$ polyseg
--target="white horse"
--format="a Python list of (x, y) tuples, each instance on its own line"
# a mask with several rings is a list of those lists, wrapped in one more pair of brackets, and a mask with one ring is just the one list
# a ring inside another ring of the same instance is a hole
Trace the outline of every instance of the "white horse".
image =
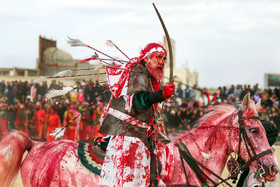
[[(199, 120), (199, 127), (191, 131), (191, 133), (186, 133), (165, 146), (173, 147), (173, 163), (174, 169), (171, 169), (170, 178), (162, 181), (167, 185), (188, 184), (201, 187), (202, 183), (198, 176), (185, 161), (180, 159), (180, 154), (177, 145), (183, 143), (188, 147), (191, 156), (217, 175), (221, 176), (228, 157), (231, 152), (239, 153), (239, 155), (245, 162), (249, 161), (251, 170), (256, 173), (260, 168), (260, 164), (269, 169), (266, 173), (265, 179), (272, 182), (279, 171), (273, 157), (274, 152), (267, 152), (270, 148), (266, 136), (265, 131), (259, 120), (255, 118), (258, 114), (260, 103), (255, 104), (247, 95), (243, 101), (243, 109), (238, 113), (235, 107), (228, 105), (218, 105), (208, 109), (208, 113)], [(99, 176), (93, 173), (89, 170), (81, 163), (77, 152), (78, 146), (77, 142), (65, 140), (49, 142), (37, 142), (33, 141), (23, 133), (18, 131), (13, 131), (4, 137), (0, 143), (0, 186), (8, 186), (12, 184), (20, 167), (23, 186), (98, 186), (99, 180)], [(202, 167), (200, 170), (208, 176), (202, 176), (206, 183), (211, 186), (216, 184), (220, 181), (214, 174), (209, 172)], [(210, 158), (206, 159), (200, 152), (211, 154)], [(22, 156), (27, 149), (29, 151), (22, 163)], [(254, 155), (261, 156), (256, 160), (249, 160)], [(250, 142), (251, 146), (247, 150), (245, 140)], [(241, 128), (244, 129), (244, 134), (239, 132)], [(243, 138), (245, 132), (247, 139)]]

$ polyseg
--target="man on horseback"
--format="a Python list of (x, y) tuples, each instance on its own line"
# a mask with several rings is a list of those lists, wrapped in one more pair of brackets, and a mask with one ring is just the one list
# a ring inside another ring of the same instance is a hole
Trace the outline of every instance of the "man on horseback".
[(168, 139), (163, 135), (162, 130), (155, 124), (156, 117), (157, 103), (164, 101), (174, 95), (175, 86), (173, 83), (165, 85), (161, 91), (160, 86), (160, 81), (163, 77), (164, 63), (166, 56), (166, 50), (160, 45), (156, 43), (150, 43), (140, 52), (140, 56), (132, 59), (126, 64), (122, 66), (118, 69), (109, 67), (106, 68), (109, 86), (112, 96), (108, 105), (101, 117), (101, 127), (99, 131), (104, 134), (112, 135), (107, 149), (101, 174), (100, 185), (117, 186), (155, 186), (159, 175), (164, 173), (164, 167), (159, 167), (159, 163), (157, 157), (164, 157), (168, 158), (169, 148), (163, 144), (157, 143), (160, 138), (166, 140)]

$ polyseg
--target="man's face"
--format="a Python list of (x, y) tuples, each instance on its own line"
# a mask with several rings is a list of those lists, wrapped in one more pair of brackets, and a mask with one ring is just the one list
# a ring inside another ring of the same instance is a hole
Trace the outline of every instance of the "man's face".
[(144, 59), (147, 63), (146, 66), (148, 70), (153, 77), (158, 80), (161, 80), (163, 78), (164, 62), (166, 59), (166, 54), (162, 52), (154, 52), (149, 56)]

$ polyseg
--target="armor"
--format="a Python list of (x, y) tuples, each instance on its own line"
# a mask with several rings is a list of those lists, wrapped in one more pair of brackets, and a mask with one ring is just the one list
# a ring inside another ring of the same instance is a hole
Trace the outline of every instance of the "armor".
[[(126, 136), (137, 137), (143, 141), (147, 146), (147, 131), (152, 124), (153, 114), (153, 109), (152, 107), (146, 110), (142, 110), (133, 108), (131, 103), (129, 104), (133, 98), (134, 94), (141, 91), (148, 91), (153, 92), (152, 85), (151, 86), (149, 79), (152, 79), (149, 73), (145, 67), (141, 63), (131, 69), (134, 71), (131, 71), (128, 83), (127, 95), (124, 95), (117, 98), (112, 94), (111, 99), (105, 111), (105, 116), (102, 120), (101, 127), (99, 131), (100, 132), (105, 134), (114, 135)], [(130, 105), (127, 110), (125, 105)], [(125, 119), (130, 118), (127, 120)]]

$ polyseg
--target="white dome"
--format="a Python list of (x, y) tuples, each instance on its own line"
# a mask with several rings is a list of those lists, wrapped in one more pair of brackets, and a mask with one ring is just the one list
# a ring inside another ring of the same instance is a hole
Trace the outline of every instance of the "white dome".
[(55, 47), (50, 47), (45, 50), (44, 49), (43, 56), (43, 61), (46, 63), (65, 62), (72, 62), (73, 59), (71, 55), (68, 53)]

